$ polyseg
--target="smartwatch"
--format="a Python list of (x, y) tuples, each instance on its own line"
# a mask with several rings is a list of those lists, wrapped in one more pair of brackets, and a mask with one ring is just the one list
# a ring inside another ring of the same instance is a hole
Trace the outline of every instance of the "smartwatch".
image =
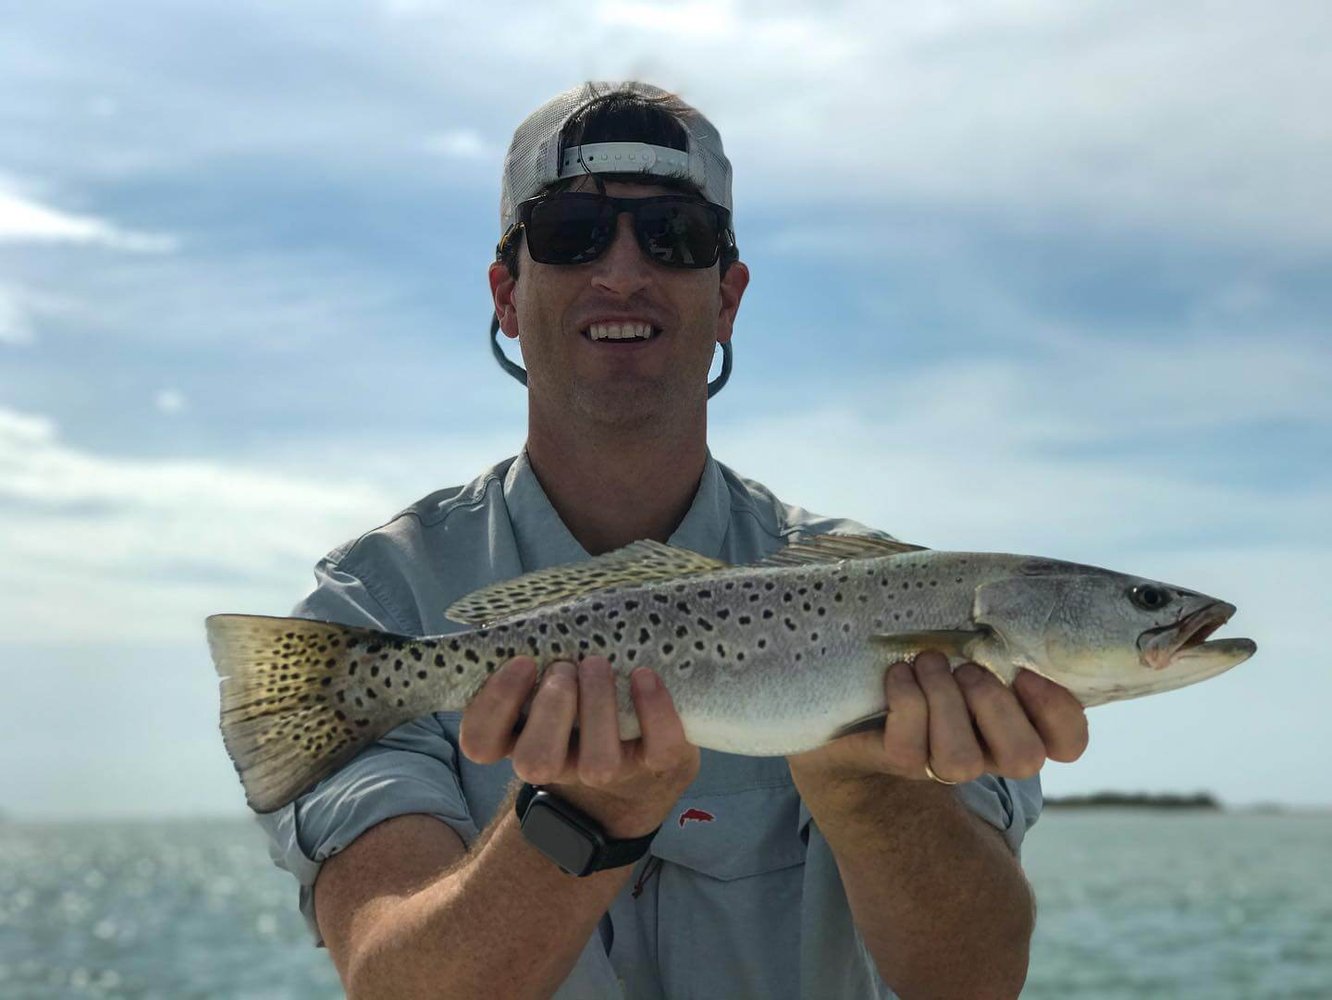
[(600, 871), (629, 865), (640, 859), (647, 851), (659, 828), (641, 837), (630, 839), (609, 839), (597, 822), (545, 789), (524, 782), (516, 797), (515, 810), (524, 838), (566, 873), (581, 877)]

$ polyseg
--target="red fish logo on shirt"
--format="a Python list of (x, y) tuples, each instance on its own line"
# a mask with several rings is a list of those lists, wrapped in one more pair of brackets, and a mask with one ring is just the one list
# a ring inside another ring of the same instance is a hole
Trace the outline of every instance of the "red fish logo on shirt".
[(715, 816), (711, 813), (694, 807), (690, 807), (683, 811), (678, 818), (678, 825), (682, 828), (690, 821), (703, 823), (714, 822)]

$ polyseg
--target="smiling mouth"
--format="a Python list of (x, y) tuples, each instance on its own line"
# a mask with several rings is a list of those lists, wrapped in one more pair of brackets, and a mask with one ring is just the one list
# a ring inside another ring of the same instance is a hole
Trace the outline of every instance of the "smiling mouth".
[(636, 322), (605, 322), (592, 324), (581, 332), (584, 337), (595, 342), (616, 344), (625, 343), (646, 343), (660, 334), (661, 330), (646, 323)]

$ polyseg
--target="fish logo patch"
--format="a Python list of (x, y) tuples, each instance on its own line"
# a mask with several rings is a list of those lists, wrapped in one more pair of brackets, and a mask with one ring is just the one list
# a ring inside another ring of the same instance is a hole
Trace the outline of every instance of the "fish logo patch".
[(678, 825), (682, 828), (689, 822), (709, 823), (715, 821), (715, 816), (711, 813), (701, 809), (690, 807), (683, 811), (678, 818)]

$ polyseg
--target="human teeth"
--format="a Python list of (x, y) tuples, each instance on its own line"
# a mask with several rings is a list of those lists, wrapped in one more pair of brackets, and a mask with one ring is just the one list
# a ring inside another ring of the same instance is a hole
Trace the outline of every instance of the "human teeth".
[(593, 323), (588, 330), (588, 334), (592, 340), (617, 339), (646, 339), (650, 337), (653, 329), (650, 324), (630, 322), (628, 323)]

